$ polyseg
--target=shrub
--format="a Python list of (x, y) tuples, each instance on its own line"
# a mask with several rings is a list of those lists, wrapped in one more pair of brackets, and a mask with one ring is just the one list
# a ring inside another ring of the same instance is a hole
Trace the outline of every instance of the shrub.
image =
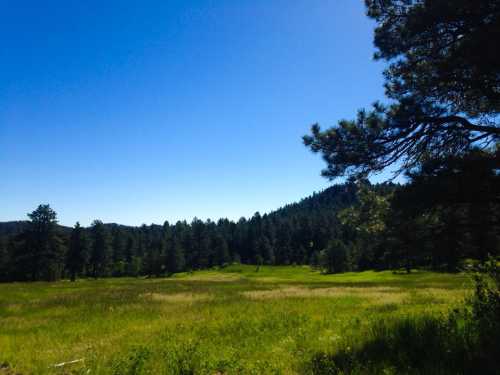
[(349, 251), (347, 247), (342, 241), (338, 240), (332, 240), (326, 249), (320, 252), (318, 261), (320, 266), (325, 273), (339, 273), (349, 271), (351, 270), (351, 263)]

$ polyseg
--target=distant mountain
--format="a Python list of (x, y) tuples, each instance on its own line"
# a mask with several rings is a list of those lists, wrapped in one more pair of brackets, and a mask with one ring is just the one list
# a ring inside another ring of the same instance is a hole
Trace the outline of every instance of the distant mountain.
[[(307, 215), (311, 213), (327, 212), (333, 214), (353, 204), (356, 200), (356, 186), (352, 184), (338, 184), (330, 187), (320, 192), (316, 192), (298, 202), (288, 204), (276, 210), (266, 214), (267, 217), (285, 218), (289, 216), (300, 216)], [(0, 236), (20, 234), (26, 227), (29, 221), (16, 221), (0, 222)], [(385, 184), (373, 185), (372, 187), (381, 192), (388, 189), (391, 190), (397, 186), (395, 184)], [(110, 228), (117, 227), (123, 229), (133, 229), (137, 227), (113, 223), (108, 223), (104, 225)], [(72, 228), (65, 226), (59, 226), (64, 233), (69, 233)]]
[[(22, 221), (14, 221), (0, 222), (0, 236), (11, 235), (16, 235), (22, 233), (26, 229), (29, 224), (29, 221), (26, 220)], [(58, 225), (60, 231), (66, 234), (71, 232), (71, 228), (66, 226)]]
[(7, 222), (0, 222), (0, 236), (7, 235), (15, 235), (20, 233), (24, 231), (28, 225), (28, 221), (9, 221)]

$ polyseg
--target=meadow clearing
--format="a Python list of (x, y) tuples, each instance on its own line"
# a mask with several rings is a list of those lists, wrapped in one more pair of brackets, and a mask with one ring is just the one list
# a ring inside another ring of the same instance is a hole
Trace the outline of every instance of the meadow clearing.
[[(308, 361), (317, 352), (333, 352), (362, 342), (366, 331), (376, 322), (416, 316), (444, 314), (460, 303), (470, 290), (471, 282), (467, 275), (416, 271), (409, 274), (371, 271), (330, 275), (323, 275), (304, 266), (263, 266), (257, 273), (255, 266), (235, 265), (222, 269), (179, 274), (169, 278), (115, 278), (95, 280), (0, 284), (0, 374), (141, 374), (223, 374), (300, 374), (309, 372)], [(76, 362), (54, 367), (58, 364), (76, 360)]]

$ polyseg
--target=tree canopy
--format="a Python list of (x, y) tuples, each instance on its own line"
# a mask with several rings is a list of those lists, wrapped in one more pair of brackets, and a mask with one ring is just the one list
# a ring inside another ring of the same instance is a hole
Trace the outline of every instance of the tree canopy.
[(497, 45), (500, 38), (500, 3), (495, 0), (433, 0), (366, 0), (367, 13), (376, 23), (374, 42), (377, 49), (375, 59), (388, 61), (388, 66), (384, 72), (387, 103), (376, 102), (371, 110), (360, 110), (355, 120), (340, 120), (337, 126), (324, 130), (317, 124), (312, 126), (311, 134), (304, 137), (304, 142), (312, 151), (321, 153), (328, 166), (322, 174), (330, 179), (347, 175), (366, 175), (373, 172), (378, 172), (398, 162), (400, 166), (399, 171), (408, 170), (430, 158), (443, 158), (453, 155), (464, 155), (473, 147), (492, 150), (500, 138), (500, 56)]

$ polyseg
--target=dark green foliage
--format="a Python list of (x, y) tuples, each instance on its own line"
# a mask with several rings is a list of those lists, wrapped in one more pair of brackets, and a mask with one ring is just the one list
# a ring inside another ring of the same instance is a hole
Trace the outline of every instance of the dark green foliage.
[(326, 249), (322, 251), (319, 255), (318, 263), (325, 273), (339, 273), (348, 271), (352, 270), (350, 253), (348, 247), (340, 240), (336, 239), (331, 241)]
[(112, 268), (112, 276), (121, 276), (125, 274), (126, 265), (127, 247), (128, 241), (123, 229), (119, 225), (114, 225), (111, 229), (111, 236), (112, 258), (113, 265)]
[(100, 220), (94, 220), (90, 229), (92, 243), (89, 264), (90, 275), (95, 278), (110, 275), (112, 258), (109, 234), (108, 230)]
[(186, 263), (184, 254), (184, 250), (180, 241), (181, 240), (175, 240), (173, 246), (167, 253), (167, 270), (170, 274), (178, 272), (185, 270)]
[(500, 4), (494, 0), (435, 0), (431, 1), (377, 0), (365, 0), (369, 17), (377, 22), (374, 40), (377, 51), (374, 58), (387, 60), (391, 63), (386, 72), (386, 88), (388, 96), (392, 99), (398, 100), (409, 95), (427, 102), (434, 102), (438, 107), (447, 106), (452, 114), (463, 112), (470, 118), (477, 118), (479, 114), (491, 114), (498, 113), (500, 109), (499, 75), (500, 57), (495, 52), (500, 35)]
[(228, 245), (226, 240), (221, 234), (217, 234), (214, 239), (213, 242), (213, 246), (215, 258), (214, 260), (215, 264), (219, 265), (223, 265), (229, 263), (230, 261), (230, 257)]
[(500, 223), (498, 214), (500, 206), (500, 177), (496, 171), (499, 165), (497, 156), (476, 150), (474, 150), (464, 156), (441, 159), (432, 159), (408, 173), (411, 183), (403, 186), (396, 191), (391, 202), (392, 216), (388, 219), (392, 238), (397, 242), (396, 246), (406, 253), (415, 262), (416, 258), (424, 259), (428, 258), (434, 266), (445, 265), (448, 270), (455, 270), (464, 257), (486, 259), (488, 254), (495, 255), (499, 254), (500, 232)]
[(255, 264), (257, 265), (256, 272), (259, 272), (261, 267), (262, 266), (264, 262), (264, 258), (259, 254), (258, 253), (255, 257)]
[(275, 260), (274, 250), (272, 245), (268, 238), (264, 234), (260, 239), (258, 245), (257, 253), (261, 256), (262, 260), (267, 264), (272, 265), (275, 263), (276, 259)]
[(39, 205), (37, 209), (28, 215), (30, 219), (24, 231), (10, 239), (9, 244), (8, 256), (10, 261), (9, 268), (10, 278), (20, 280), (55, 280), (61, 277), (64, 267), (64, 253), (65, 249), (64, 244), (57, 227), (57, 214), (47, 205)]
[(0, 223), (0, 237), (18, 235), (24, 232), (28, 229), (29, 223), (29, 221), (10, 221), (8, 222), (4, 222)]
[(309, 265), (310, 265), (312, 269), (320, 269), (321, 267), (321, 262), (320, 264), (321, 258), (321, 252), (316, 251), (312, 253), (310, 258), (309, 261)]
[(0, 236), (0, 281), (4, 281), (8, 280), (10, 259), (9, 261), (8, 237), (6, 236)]
[(374, 58), (388, 61), (389, 65), (385, 72), (386, 93), (390, 100), (390, 105), (375, 104), (372, 111), (361, 110), (354, 121), (341, 120), (336, 127), (322, 131), (317, 124), (312, 127), (312, 134), (304, 137), (305, 144), (313, 151), (321, 153), (327, 164), (323, 174), (330, 178), (346, 175), (362, 175), (380, 171), (399, 161), (402, 170), (412, 168), (430, 157), (439, 159), (467, 153), (473, 146), (491, 150), (500, 135), (498, 116), (500, 109), (500, 60), (496, 45), (500, 35), (500, 6), (497, 0), (456, 0), (414, 1), (392, 0), (366, 0), (368, 16), (376, 21), (375, 44), (378, 50)]
[(88, 261), (89, 253), (88, 239), (83, 229), (78, 222), (77, 222), (71, 234), (68, 250), (66, 257), (66, 267), (69, 273), (71, 280), (75, 281), (77, 275), (83, 272)]
[(471, 307), (470, 320), (474, 330), (477, 334), (475, 344), (481, 347), (477, 354), (481, 362), (488, 366), (491, 372), (498, 371), (497, 366), (497, 359), (500, 358), (500, 267), (496, 260), (492, 258), (479, 266), (479, 272), (475, 276), (475, 293), (473, 298), (468, 302)]

